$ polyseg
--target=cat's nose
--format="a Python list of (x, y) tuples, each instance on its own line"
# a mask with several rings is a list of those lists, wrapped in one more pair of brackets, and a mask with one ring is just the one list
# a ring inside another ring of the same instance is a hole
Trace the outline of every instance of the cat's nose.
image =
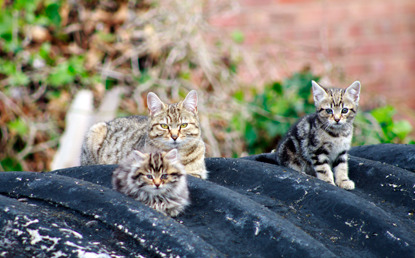
[(338, 123), (340, 121), (340, 117), (334, 117), (334, 120)]
[(160, 184), (162, 183), (158, 181), (154, 181), (154, 186), (155, 184), (156, 188), (159, 188)]
[(172, 134), (171, 137), (173, 140), (177, 140), (178, 136), (177, 134)]

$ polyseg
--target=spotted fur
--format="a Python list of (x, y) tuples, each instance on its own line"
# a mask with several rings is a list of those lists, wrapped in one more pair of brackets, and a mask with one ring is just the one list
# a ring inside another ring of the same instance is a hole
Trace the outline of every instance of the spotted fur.
[(348, 176), (348, 150), (350, 149), (353, 131), (353, 122), (357, 111), (360, 92), (360, 83), (356, 81), (346, 89), (329, 88), (325, 88), (312, 81), (313, 95), (316, 108), (316, 113), (308, 115), (302, 118), (290, 129), (285, 137), (281, 141), (275, 150), (276, 158), (278, 163), (296, 170), (302, 172), (313, 175), (322, 180), (345, 189), (350, 190), (355, 189), (355, 184)]
[(198, 117), (197, 106), (198, 97), (196, 91), (192, 90), (184, 100), (178, 103), (170, 104), (165, 104), (158, 98), (156, 94), (150, 92), (147, 97), (147, 102), (150, 116), (134, 116), (118, 118), (108, 122), (103, 122), (93, 125), (87, 133), (82, 147), (81, 160), (81, 165), (104, 164), (118, 164), (129, 153), (133, 150), (140, 150), (144, 152), (159, 151), (169, 151), (173, 149), (177, 149), (180, 157), (180, 162), (184, 165), (186, 172), (190, 175), (206, 179), (207, 175), (205, 164), (205, 145), (202, 139), (200, 125)]
[(168, 152), (143, 153), (139, 151), (132, 151), (128, 157), (121, 161), (118, 167), (114, 170), (112, 178), (112, 184), (114, 189), (144, 203), (146, 205), (158, 211), (170, 216), (174, 217), (182, 213), (187, 205), (189, 205), (189, 195), (186, 178), (186, 173), (184, 167), (179, 162), (177, 150), (174, 149)]

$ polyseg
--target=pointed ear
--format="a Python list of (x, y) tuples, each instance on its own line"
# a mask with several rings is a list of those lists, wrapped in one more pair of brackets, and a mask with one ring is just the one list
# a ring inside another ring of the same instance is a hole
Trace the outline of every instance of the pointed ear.
[(154, 92), (149, 92), (147, 96), (147, 103), (149, 111), (151, 116), (159, 112), (165, 108), (165, 105)]
[(192, 112), (197, 113), (197, 108), (198, 96), (196, 90), (193, 90), (189, 92), (183, 102), (183, 107)]
[(346, 94), (347, 94), (357, 103), (359, 101), (360, 95), (360, 91), (361, 85), (359, 81), (356, 81), (350, 85), (346, 90)]
[(317, 83), (316, 82), (312, 80), (312, 86), (314, 102), (317, 103), (321, 102), (326, 96), (327, 98), (327, 93), (325, 89)]
[(133, 150), (132, 155), (135, 161), (140, 164), (145, 160), (147, 156), (146, 154), (141, 152), (137, 150)]
[(178, 160), (178, 153), (177, 149), (174, 149), (170, 150), (170, 151), (166, 153), (165, 158), (166, 158), (170, 161), (173, 162), (177, 162)]

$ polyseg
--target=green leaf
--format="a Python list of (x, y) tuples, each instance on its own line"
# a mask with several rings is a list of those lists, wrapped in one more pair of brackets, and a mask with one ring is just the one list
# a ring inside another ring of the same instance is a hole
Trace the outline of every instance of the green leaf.
[(381, 124), (387, 125), (393, 123), (393, 115), (394, 115), (396, 111), (394, 107), (390, 106), (387, 106), (383, 107), (377, 108), (371, 111), (372, 116)]
[(58, 87), (71, 83), (74, 81), (75, 77), (71, 71), (70, 71), (68, 63), (65, 62), (58, 65), (54, 70), (49, 76), (48, 78), (48, 82), (51, 86)]
[(30, 83), (30, 79), (29, 78), (25, 73), (21, 72), (16, 72), (12, 74), (9, 79), (9, 82), (11, 86), (25, 86), (29, 84)]
[(46, 15), (53, 24), (54, 25), (58, 28), (61, 24), (61, 17), (59, 12), (60, 6), (56, 3), (52, 3), (47, 6), (45, 11)]
[(245, 133), (245, 137), (248, 145), (253, 145), (257, 138), (257, 135), (251, 123), (247, 123), (246, 126)]
[(190, 80), (191, 76), (191, 73), (187, 71), (185, 72), (186, 71), (182, 71), (181, 73), (180, 71), (179, 77), (185, 80)]
[(21, 136), (23, 136), (27, 134), (29, 130), (29, 129), (25, 121), (20, 118), (17, 119), (9, 122), (8, 125), (9, 130), (16, 133)]
[(116, 40), (116, 36), (114, 34), (102, 32), (103, 31), (99, 31), (97, 34), (98, 38), (105, 42), (110, 43), (115, 42)]
[(144, 71), (140, 74), (142, 75), (138, 78), (138, 82), (141, 84), (143, 84), (147, 82), (152, 79), (151, 75), (146, 71)]
[(392, 128), (392, 132), (396, 134), (399, 139), (401, 140), (405, 139), (408, 134), (412, 131), (412, 127), (410, 123), (408, 121), (404, 120), (401, 120), (394, 123), (393, 122)]
[(233, 97), (238, 101), (243, 101), (244, 99), (244, 92), (243, 90), (239, 90), (235, 92)]
[(39, 52), (39, 56), (45, 60), (47, 60), (49, 64), (50, 62), (51, 64), (50, 60), (51, 61), (50, 55), (51, 45), (49, 42), (46, 42), (42, 44), (40, 48), (38, 54)]
[(231, 35), (232, 40), (237, 43), (240, 44), (244, 42), (244, 36), (243, 32), (239, 30), (236, 30), (232, 32)]
[(23, 169), (21, 164), (15, 159), (10, 157), (6, 157), (6, 158), (0, 161), (0, 163), (2, 167), (5, 171), (22, 171)]

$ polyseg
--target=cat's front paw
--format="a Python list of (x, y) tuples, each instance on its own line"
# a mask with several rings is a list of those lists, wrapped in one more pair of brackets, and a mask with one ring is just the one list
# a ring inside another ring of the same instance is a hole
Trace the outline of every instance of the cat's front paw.
[(339, 182), (338, 181), (338, 185), (341, 189), (342, 188), (346, 190), (351, 190), (355, 189), (355, 183), (353, 181), (345, 179), (346, 180), (343, 180)]
[(189, 175), (202, 179), (207, 179), (208, 174), (209, 173), (205, 170), (201, 171), (194, 171), (188, 172)]
[(180, 213), (181, 211), (178, 209), (170, 209), (166, 210), (165, 214), (171, 217), (177, 217)]

